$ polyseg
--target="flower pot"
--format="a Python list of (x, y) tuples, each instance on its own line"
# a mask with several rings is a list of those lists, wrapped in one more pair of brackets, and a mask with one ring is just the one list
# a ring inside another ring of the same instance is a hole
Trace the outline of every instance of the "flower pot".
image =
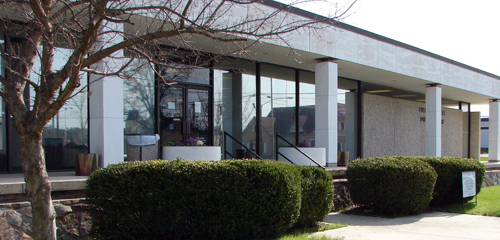
[(162, 149), (162, 159), (167, 160), (175, 160), (176, 158), (180, 158), (184, 160), (221, 160), (221, 146), (163, 146)]
[[(318, 166), (308, 158), (294, 148), (290, 147), (280, 147), (278, 151), (282, 154), (295, 164), (299, 165), (308, 166)], [(326, 149), (320, 147), (316, 148), (298, 147), (298, 149), (302, 151), (317, 162), (322, 166), (326, 166)], [(278, 155), (278, 160), (280, 161), (289, 162), (280, 155)]]

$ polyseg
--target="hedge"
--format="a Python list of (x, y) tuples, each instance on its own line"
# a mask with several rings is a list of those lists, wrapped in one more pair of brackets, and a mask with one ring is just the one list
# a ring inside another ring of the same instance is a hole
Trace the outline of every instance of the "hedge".
[(370, 157), (372, 158), (357, 159), (353, 161), (347, 166), (346, 175), (348, 180), (351, 197), (354, 203), (372, 206), (375, 210), (383, 214), (396, 215), (402, 215), (415, 214), (424, 210), (428, 205), (432, 198), (433, 189), (437, 176), (436, 171), (428, 164), (413, 157)]
[(305, 166), (300, 168), (302, 179), (302, 195), (300, 215), (295, 227), (299, 228), (312, 226), (315, 222), (323, 221), (325, 217), (330, 211), (333, 201), (334, 196), (333, 179), (331, 175), (324, 170), (316, 167)]
[[(105, 239), (246, 239), (267, 237), (280, 234), (289, 229), (298, 221), (301, 207), (312, 207), (308, 204), (301, 204), (302, 197), (309, 199), (323, 191), (327, 193), (324, 181), (307, 184), (302, 181), (301, 175), (322, 176), (317, 170), (306, 170), (294, 165), (273, 161), (241, 160), (212, 162), (208, 161), (158, 161), (129, 162), (108, 166), (93, 173), (87, 181), (87, 200), (92, 210), (92, 222), (98, 226), (98, 236)], [(303, 213), (299, 223), (307, 223), (319, 217), (318, 211), (311, 216)], [(304, 188), (303, 195), (300, 187)], [(313, 203), (321, 206), (325, 204)], [(323, 199), (328, 201), (329, 196)], [(321, 183), (317, 187), (315, 183)]]
[(438, 205), (460, 203), (464, 201), (469, 200), (473, 197), (468, 198), (464, 200), (462, 196), (462, 171), (476, 171), (476, 193), (480, 192), (485, 173), (485, 166), (477, 160), (453, 157), (420, 157), (418, 158), (430, 164), (434, 168), (438, 175), (435, 187), (434, 186), (432, 205)]

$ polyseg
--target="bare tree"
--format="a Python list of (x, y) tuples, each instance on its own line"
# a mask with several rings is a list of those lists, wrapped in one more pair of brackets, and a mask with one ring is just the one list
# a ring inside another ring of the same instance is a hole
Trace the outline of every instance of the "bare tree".
[[(0, 94), (13, 118), (14, 124), (20, 138), (20, 148), (27, 195), (32, 205), (34, 239), (56, 239), (55, 216), (50, 193), (51, 189), (46, 169), (42, 137), (44, 127), (57, 114), (67, 101), (77, 94), (82, 84), (80, 76), (83, 72), (105, 76), (120, 76), (136, 56), (146, 60), (151, 64), (166, 64), (179, 49), (183, 49), (193, 58), (198, 59), (200, 43), (212, 42), (217, 43), (218, 50), (207, 56), (213, 57), (230, 54), (244, 54), (249, 47), (265, 39), (276, 39), (283, 42), (282, 36), (301, 28), (316, 29), (318, 21), (329, 21), (333, 18), (310, 19), (298, 17), (290, 11), (290, 5), (274, 8), (259, 4), (260, 0), (119, 0), (73, 0), (2, 0), (0, 4), (0, 29), (4, 34), (4, 47), (0, 52), (5, 67), (5, 76), (0, 76), (1, 89)], [(62, 67), (54, 70), (54, 52), (56, 47), (64, 47), (71, 50)], [(35, 93), (31, 100), (25, 99), (23, 93), (29, 87)], [(34, 71), (33, 66), (36, 59), (40, 61), (40, 71)], [(343, 12), (338, 14), (335, 18), (342, 16)], [(170, 46), (170, 50), (165, 50), (165, 46)]]

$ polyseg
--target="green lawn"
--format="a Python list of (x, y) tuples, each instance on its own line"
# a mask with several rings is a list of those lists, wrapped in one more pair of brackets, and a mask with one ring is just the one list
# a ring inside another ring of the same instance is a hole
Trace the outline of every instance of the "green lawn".
[(474, 203), (475, 199), (471, 200), (469, 204), (464, 205), (464, 211), (461, 204), (452, 205), (442, 209), (449, 212), (460, 213), (489, 216), (495, 216), (500, 217), (500, 186), (494, 186), (492, 187), (483, 188), (477, 196), (477, 205)]

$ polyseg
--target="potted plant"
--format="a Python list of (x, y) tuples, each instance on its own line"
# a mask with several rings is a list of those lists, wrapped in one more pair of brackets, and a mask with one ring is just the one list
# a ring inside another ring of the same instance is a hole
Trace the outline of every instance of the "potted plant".
[[(317, 162), (322, 166), (326, 166), (326, 149), (322, 147), (311, 147), (305, 139), (304, 141), (300, 142), (296, 147), (301, 151), (306, 154)], [(298, 165), (313, 166), (318, 166), (296, 149), (292, 147), (280, 147), (279, 152), (294, 163)], [(278, 160), (280, 161), (289, 162), (285, 158), (278, 154)]]
[(186, 160), (221, 160), (221, 146), (206, 146), (203, 141), (197, 139), (193, 137), (190, 137), (184, 141), (174, 142), (176, 141), (169, 142), (162, 147), (162, 159), (166, 160), (170, 160), (180, 158)]

